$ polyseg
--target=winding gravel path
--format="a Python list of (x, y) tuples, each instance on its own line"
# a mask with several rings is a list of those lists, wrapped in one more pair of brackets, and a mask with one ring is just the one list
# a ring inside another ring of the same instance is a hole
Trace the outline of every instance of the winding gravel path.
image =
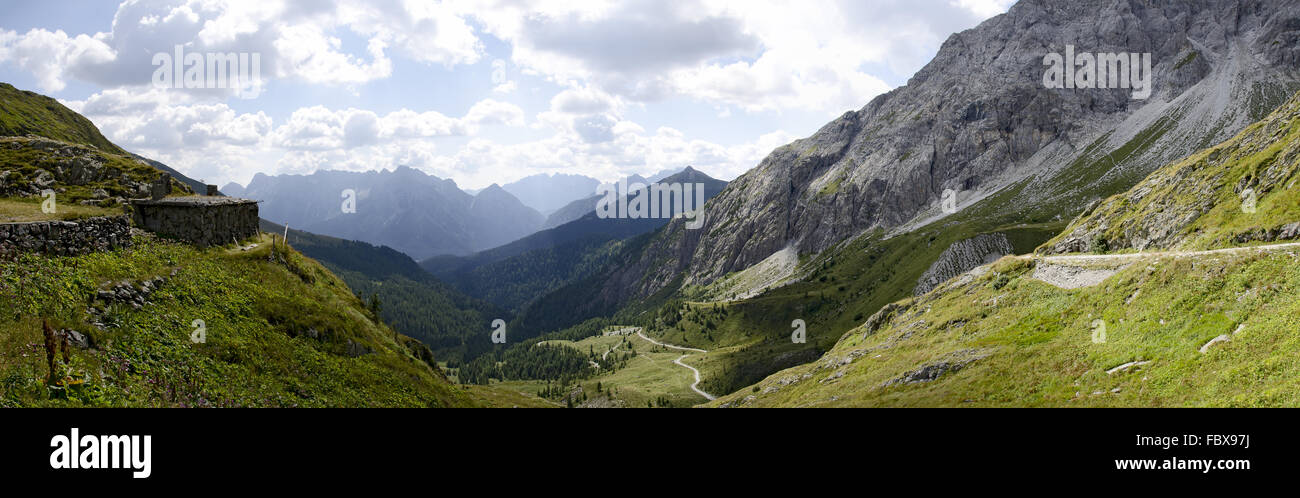
[[(680, 361), (689, 356), (689, 354), (684, 354), (673, 362), (692, 371), (694, 376), (694, 382), (690, 387), (693, 391), (711, 401), (715, 400), (716, 397), (700, 389), (698, 385), (701, 381), (700, 372), (695, 368)], [(706, 353), (709, 351), (703, 349), (678, 346), (664, 343), (651, 339), (644, 335), (642, 330), (637, 330), (636, 334), (643, 339), (653, 344), (668, 348), (686, 351), (690, 351), (702, 353)]]

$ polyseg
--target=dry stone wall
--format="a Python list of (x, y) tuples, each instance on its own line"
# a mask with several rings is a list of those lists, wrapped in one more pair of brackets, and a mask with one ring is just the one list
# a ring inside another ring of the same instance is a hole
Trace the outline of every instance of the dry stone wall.
[(129, 216), (114, 216), (112, 217), (99, 217), (73, 221), (54, 221), (11, 223), (0, 224), (0, 257), (10, 258), (21, 252), (30, 252), (54, 255), (76, 255), (130, 246), (132, 242), (131, 235), (131, 221)]
[(258, 205), (255, 201), (225, 197), (194, 196), (170, 198), (154, 201), (132, 201), (133, 215), (136, 226), (163, 236), (180, 240), (202, 247), (227, 244), (256, 235), (259, 231)]

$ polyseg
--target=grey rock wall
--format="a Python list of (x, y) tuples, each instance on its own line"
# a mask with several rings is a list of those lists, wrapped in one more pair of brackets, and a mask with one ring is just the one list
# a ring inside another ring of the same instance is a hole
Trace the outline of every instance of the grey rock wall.
[(165, 199), (158, 201), (132, 201), (134, 223), (139, 227), (166, 237), (177, 239), (202, 247), (227, 244), (259, 234), (258, 204), (254, 201), (222, 197), (182, 197)]
[(1014, 253), (1014, 249), (1005, 235), (1001, 233), (994, 234), (982, 234), (955, 243), (945, 250), (920, 278), (913, 295), (922, 295), (944, 282), (976, 267), (995, 261), (1002, 256)]
[(76, 255), (122, 247), (129, 247), (131, 243), (131, 225), (130, 218), (126, 216), (91, 218), (74, 221), (55, 221), (0, 224), (0, 257), (11, 257), (21, 252), (30, 252), (54, 255)]

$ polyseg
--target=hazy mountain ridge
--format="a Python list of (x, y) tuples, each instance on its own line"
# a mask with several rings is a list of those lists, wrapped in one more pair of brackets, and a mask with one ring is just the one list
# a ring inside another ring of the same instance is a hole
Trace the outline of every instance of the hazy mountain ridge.
[[(245, 189), (229, 189), (240, 196), (263, 201), (261, 205), (262, 218), (319, 234), (389, 246), (418, 259), (444, 254), (466, 254), (500, 245), (533, 233), (544, 221), (539, 212), (524, 205), (499, 186), (489, 187), (472, 196), (461, 191), (452, 180), (434, 177), (408, 167), (400, 167), (392, 171), (350, 172), (323, 170), (310, 175), (256, 176)], [(344, 213), (344, 191), (355, 193), (356, 213)]]
[[(592, 195), (582, 197), (572, 201), (548, 214), (547, 218), (543, 225), (542, 229), (553, 228), (578, 219), (595, 210), (596, 203), (602, 196), (594, 194), (596, 186), (592, 188)], [(653, 182), (639, 175), (633, 174), (621, 180), (630, 186), (637, 184), (648, 184)], [(654, 181), (662, 180), (672, 175), (661, 172)], [(617, 183), (606, 185), (617, 185)]]
[[(669, 222), (664, 218), (600, 218), (596, 212), (596, 196), (580, 218), (556, 227), (543, 230), (505, 245), (467, 256), (441, 256), (421, 261), (422, 267), (465, 293), (485, 299), (503, 307), (517, 309), (533, 299), (576, 279), (583, 278), (603, 266), (615, 248), (611, 243), (653, 231)], [(719, 193), (726, 184), (688, 166), (679, 172), (662, 178), (661, 183), (703, 184), (705, 200)], [(633, 175), (633, 180), (645, 180)]]
[(588, 196), (593, 193), (600, 182), (593, 178), (582, 175), (558, 173), (532, 175), (500, 186), (513, 195), (526, 205), (547, 216), (571, 202)]

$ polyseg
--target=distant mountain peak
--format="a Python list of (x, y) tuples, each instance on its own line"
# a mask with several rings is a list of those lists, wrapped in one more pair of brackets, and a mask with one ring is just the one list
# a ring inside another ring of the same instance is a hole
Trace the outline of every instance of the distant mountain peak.
[[(542, 225), (544, 217), (498, 185), (493, 185), (474, 195), (467, 194), (450, 179), (442, 179), (408, 166), (399, 166), (394, 169), (359, 172), (322, 170), (306, 175), (257, 176), (242, 193), (242, 197), (265, 201), (260, 208), (264, 219), (324, 235), (388, 246), (420, 259), (443, 254), (465, 254), (501, 245), (533, 233)], [(351, 189), (360, 195), (354, 212), (340, 211), (340, 193)]]
[(549, 214), (576, 200), (593, 194), (600, 182), (596, 179), (581, 175), (557, 172), (535, 174), (504, 185), (499, 187), (515, 197), (525, 205), (541, 213)]

